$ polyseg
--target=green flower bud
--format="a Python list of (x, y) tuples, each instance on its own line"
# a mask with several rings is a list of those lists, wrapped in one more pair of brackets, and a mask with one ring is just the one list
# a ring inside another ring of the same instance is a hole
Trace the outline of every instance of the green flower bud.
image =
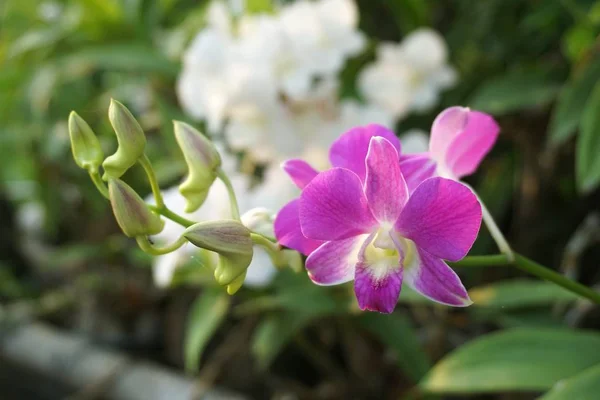
[(229, 285), (233, 286), (228, 291), (237, 291), (244, 279), (239, 277), (244, 275), (252, 259), (253, 253), (253, 243), (251, 239), (249, 230), (237, 221), (231, 220), (223, 220), (219, 221), (207, 221), (198, 223), (189, 227), (184, 231), (183, 236), (189, 241), (199, 247), (219, 253), (219, 262), (214, 271), (214, 275), (216, 280), (219, 284), (224, 286)]
[(153, 235), (161, 232), (164, 226), (164, 221), (156, 214), (152, 212), (136, 192), (128, 185), (124, 182), (118, 179), (110, 179), (108, 183), (109, 192), (109, 196), (114, 215), (120, 227), (126, 236), (131, 237)]
[(117, 137), (118, 143), (118, 148), (116, 152), (104, 160), (103, 167), (105, 171), (103, 178), (105, 180), (112, 178), (120, 178), (130, 167), (134, 165), (137, 161), (144, 153), (146, 138), (142, 129), (137, 121), (126, 107), (118, 101), (111, 99), (109, 110), (109, 119)]
[(179, 191), (185, 198), (187, 202), (185, 212), (190, 213), (198, 209), (204, 202), (211, 186), (216, 178), (216, 172), (221, 163), (220, 155), (210, 140), (193, 127), (185, 123), (178, 121), (174, 121), (174, 130), (176, 139), (182, 151), (188, 167), (188, 175), (186, 179), (179, 187)]
[(244, 272), (228, 285), (226, 289), (228, 294), (231, 295), (235, 294), (242, 286), (245, 280), (247, 271), (244, 271)]
[(296, 251), (289, 249), (284, 249), (280, 251), (282, 252), (284, 258), (289, 266), (294, 272), (298, 273), (304, 270), (304, 264), (301, 255)]
[(78, 166), (91, 172), (97, 171), (104, 157), (104, 155), (98, 139), (86, 121), (82, 118), (73, 110), (69, 116), (68, 125), (72, 151), (75, 162)]

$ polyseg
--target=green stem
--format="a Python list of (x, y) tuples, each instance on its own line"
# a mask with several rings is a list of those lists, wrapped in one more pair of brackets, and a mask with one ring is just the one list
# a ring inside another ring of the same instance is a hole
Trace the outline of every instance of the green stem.
[(148, 205), (149, 208), (156, 213), (160, 214), (177, 223), (187, 228), (188, 227), (197, 223), (193, 221), (181, 216), (174, 212), (169, 209), (164, 205), (162, 207), (158, 207), (154, 205)]
[(159, 185), (153, 168), (149, 159), (145, 153), (138, 161), (144, 169), (151, 187), (153, 195), (155, 199), (156, 205), (159, 209), (160, 208), (164, 207), (164, 203)]
[(217, 171), (217, 175), (219, 178), (225, 185), (227, 189), (229, 197), (231, 213), (233, 219), (240, 221), (240, 214), (237, 199), (231, 182), (229, 178), (220, 167)]
[(507, 254), (496, 255), (476, 256), (467, 257), (460, 261), (452, 264), (455, 266), (490, 266), (509, 265), (515, 267), (540, 278), (554, 283), (570, 291), (588, 299), (600, 305), (600, 293), (593, 290), (588, 287), (570, 279), (544, 266), (517, 253), (513, 252), (514, 259), (512, 261)]
[(152, 255), (157, 256), (167, 254), (172, 252), (178, 249), (188, 241), (183, 237), (184, 236), (179, 237), (176, 241), (169, 245), (162, 247), (158, 247), (153, 245), (149, 240), (147, 236), (137, 236), (136, 240), (140, 248), (145, 252)]
[(101, 178), (99, 173), (97, 170), (91, 171), (93, 170), (88, 170), (89, 174), (92, 181), (98, 190), (102, 195), (104, 197), (109, 200), (109, 193), (105, 183), (104, 182)]
[(260, 234), (252, 232), (250, 235), (253, 243), (262, 247), (266, 250), (272, 260), (274, 265), (280, 267), (284, 265), (286, 261), (282, 257), (283, 254), (278, 244), (273, 242), (264, 236)]

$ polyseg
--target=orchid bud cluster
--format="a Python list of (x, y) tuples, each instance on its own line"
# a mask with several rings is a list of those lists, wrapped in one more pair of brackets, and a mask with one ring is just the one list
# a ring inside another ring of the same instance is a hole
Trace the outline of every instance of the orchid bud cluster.
[[(272, 232), (273, 219), (264, 217), (269, 214), (262, 211), (248, 217), (248, 222), (244, 224), (237, 208), (237, 200), (229, 179), (221, 168), (221, 156), (211, 141), (192, 126), (178, 121), (174, 121), (174, 133), (188, 168), (187, 178), (179, 185), (179, 191), (186, 200), (186, 214), (200, 208), (205, 201), (209, 190), (218, 177), (228, 187), (232, 219), (211, 221), (194, 222), (180, 216), (166, 207), (151, 163), (145, 153), (146, 137), (140, 125), (128, 109), (116, 100), (110, 100), (109, 119), (117, 138), (118, 147), (115, 153), (105, 158), (99, 140), (88, 124), (74, 111), (69, 117), (69, 131), (73, 156), (77, 165), (87, 171), (99, 191), (109, 200), (116, 220), (123, 233), (128, 237), (135, 238), (142, 250), (154, 255), (163, 255), (175, 251), (188, 242), (200, 248), (217, 253), (218, 259), (213, 268), (216, 282), (232, 294), (239, 290), (246, 276), (246, 271), (252, 260), (255, 244), (265, 248), (275, 265), (282, 267), (288, 265), (297, 269), (301, 262), (300, 257), (295, 251), (282, 249), (268, 237), (259, 232), (269, 230), (261, 225), (270, 224)], [(155, 200), (155, 205), (148, 205), (134, 189), (121, 179), (126, 172), (136, 164), (140, 164), (146, 172)], [(175, 221), (186, 228), (176, 241), (165, 247), (156, 247), (147, 236), (159, 234), (166, 224), (161, 215)]]

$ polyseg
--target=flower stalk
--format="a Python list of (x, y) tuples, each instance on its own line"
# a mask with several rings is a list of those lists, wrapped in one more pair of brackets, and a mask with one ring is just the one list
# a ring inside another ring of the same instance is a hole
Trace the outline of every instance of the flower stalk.
[(149, 254), (154, 256), (158, 256), (170, 253), (178, 249), (188, 241), (183, 237), (184, 236), (179, 237), (176, 241), (170, 244), (163, 247), (159, 247), (152, 244), (147, 236), (136, 236), (136, 241), (141, 249), (145, 252)]
[(237, 200), (233, 186), (229, 178), (225, 172), (220, 168), (217, 171), (217, 176), (225, 185), (228, 193), (232, 218), (238, 221), (241, 221), (240, 215), (239, 208)]

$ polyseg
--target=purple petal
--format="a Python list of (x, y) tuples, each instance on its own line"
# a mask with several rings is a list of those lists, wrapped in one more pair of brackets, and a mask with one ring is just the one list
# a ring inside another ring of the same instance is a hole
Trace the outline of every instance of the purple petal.
[(382, 137), (373, 137), (370, 141), (369, 149), (365, 161), (366, 165), (365, 192), (371, 210), (380, 223), (385, 221), (394, 223), (397, 219), (408, 198), (408, 190), (402, 174), (400, 170), (399, 157), (397, 151), (389, 141)]
[(421, 249), (417, 249), (418, 255), (414, 260), (413, 265), (405, 266), (404, 273), (405, 282), (415, 290), (424, 296), (436, 302), (452, 306), (461, 307), (469, 306), (472, 302), (469, 297), (467, 292), (456, 273), (442, 260)]
[(467, 123), (463, 131), (458, 135), (455, 138), (448, 148), (445, 160), (447, 168), (458, 178), (472, 174), (476, 170), (480, 163), (496, 142), (500, 129), (497, 123), (490, 115), (481, 112), (473, 111), (469, 113)]
[(445, 160), (448, 149), (453, 141), (464, 129), (468, 121), (469, 108), (454, 106), (446, 109), (439, 114), (433, 122), (429, 146), (430, 154), (433, 159), (439, 162)]
[(284, 206), (278, 213), (274, 222), (274, 226), (275, 236), (280, 244), (293, 249), (305, 255), (311, 254), (314, 250), (320, 246), (323, 242), (306, 238), (302, 233), (300, 226), (299, 215), (299, 199), (295, 199)]
[(303, 191), (300, 198), (300, 222), (303, 234), (308, 238), (320, 240), (340, 240), (370, 232), (378, 224), (369, 208), (359, 177), (351, 171), (343, 168), (334, 168), (321, 173), (308, 184)]
[(430, 158), (428, 153), (404, 155), (400, 158), (400, 168), (408, 187), (409, 192), (413, 192), (420, 183), (429, 178), (437, 176), (436, 170), (437, 166), (436, 162)]
[(298, 159), (293, 159), (285, 161), (281, 164), (282, 168), (290, 177), (294, 183), (298, 188), (303, 189), (319, 172), (314, 169), (306, 162), (302, 160)]
[(362, 181), (365, 178), (366, 170), (364, 161), (368, 151), (370, 139), (375, 136), (381, 136), (388, 140), (396, 149), (400, 155), (400, 142), (393, 132), (383, 126), (375, 124), (353, 128), (342, 135), (332, 144), (329, 154), (329, 158), (332, 166), (346, 168), (351, 170), (359, 176)]
[(392, 313), (397, 303), (401, 288), (403, 277), (403, 271), (398, 258), (389, 257), (382, 260), (378, 260), (374, 263), (370, 263), (361, 256), (362, 260), (358, 262), (356, 266), (354, 287), (357, 300), (361, 310), (365, 310), (375, 311), (383, 313)]
[(334, 285), (344, 283), (350, 281), (354, 278), (355, 266), (357, 262), (357, 254), (361, 244), (365, 239), (365, 235), (360, 235), (348, 239), (326, 242), (312, 253), (307, 259), (305, 264), (310, 278), (314, 283), (321, 285)]
[(481, 207), (476, 197), (469, 188), (458, 182), (448, 179), (436, 177), (425, 181), (414, 190), (394, 227), (400, 235), (414, 241), (417, 246), (438, 257), (452, 261), (457, 261), (464, 257), (468, 252), (476, 238), (480, 227), (482, 215)]

